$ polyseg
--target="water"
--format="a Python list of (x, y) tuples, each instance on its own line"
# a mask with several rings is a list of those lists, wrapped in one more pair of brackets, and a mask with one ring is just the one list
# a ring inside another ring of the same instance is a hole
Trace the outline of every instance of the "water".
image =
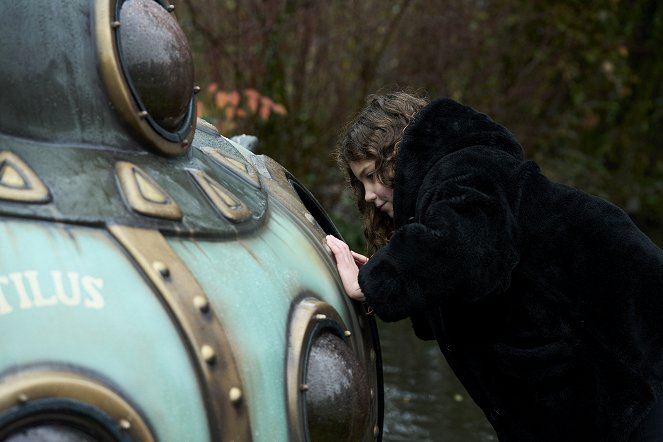
[(435, 341), (421, 341), (415, 337), (408, 320), (392, 323), (384, 323), (377, 319), (382, 349), (385, 390), (384, 442), (497, 442), (495, 433), (483, 414), (469, 397), (448, 366)]

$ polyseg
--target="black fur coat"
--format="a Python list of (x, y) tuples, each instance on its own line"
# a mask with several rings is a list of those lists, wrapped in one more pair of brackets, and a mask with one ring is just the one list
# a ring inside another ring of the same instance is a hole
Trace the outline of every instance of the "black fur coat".
[(388, 245), (380, 249), (360, 271), (359, 282), (370, 306), (385, 322), (411, 318), (415, 333), (422, 339), (436, 339), (447, 360), (476, 403), (482, 408), (502, 441), (624, 441), (661, 394), (663, 385), (663, 251), (650, 241), (618, 206), (570, 187), (549, 181), (534, 162), (524, 160), (521, 146), (507, 130), (484, 115), (446, 98), (434, 101), (420, 111), (405, 132), (397, 160), (394, 187), (394, 210), (395, 234)]

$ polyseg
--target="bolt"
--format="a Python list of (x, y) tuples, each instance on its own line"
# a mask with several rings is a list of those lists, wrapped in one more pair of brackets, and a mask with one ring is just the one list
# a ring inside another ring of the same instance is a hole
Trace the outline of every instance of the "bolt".
[(195, 296), (193, 300), (195, 307), (199, 309), (202, 313), (207, 313), (209, 310), (209, 301), (204, 296), (198, 295), (199, 296)]
[(234, 404), (236, 404), (240, 402), (242, 398), (242, 391), (240, 388), (236, 387), (232, 387), (229, 391), (229, 397), (230, 401)]
[(211, 346), (207, 345), (203, 345), (201, 348), (201, 353), (204, 360), (210, 365), (214, 364), (214, 363), (216, 359), (216, 355), (214, 350)]
[(163, 278), (167, 278), (171, 275), (168, 268), (163, 262), (159, 261), (154, 261), (152, 267), (153, 265), (153, 269), (157, 271), (162, 277)]

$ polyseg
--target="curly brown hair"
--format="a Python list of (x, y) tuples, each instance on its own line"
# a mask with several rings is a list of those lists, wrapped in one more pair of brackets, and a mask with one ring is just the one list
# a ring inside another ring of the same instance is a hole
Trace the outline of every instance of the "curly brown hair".
[(335, 152), (336, 161), (345, 173), (363, 220), (364, 230), (368, 251), (371, 253), (388, 242), (394, 230), (393, 221), (388, 215), (380, 211), (372, 204), (366, 202), (364, 198), (365, 192), (363, 185), (354, 175), (349, 163), (366, 160), (376, 160), (376, 174), (379, 181), (388, 186), (393, 186), (395, 163), (403, 132), (416, 112), (427, 104), (427, 99), (418, 97), (406, 92), (396, 92), (383, 95), (372, 95), (367, 98), (367, 103), (351, 123)]

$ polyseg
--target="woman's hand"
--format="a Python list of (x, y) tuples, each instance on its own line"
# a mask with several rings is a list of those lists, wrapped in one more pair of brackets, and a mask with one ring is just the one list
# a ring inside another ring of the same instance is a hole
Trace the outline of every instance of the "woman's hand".
[(360, 268), (367, 262), (369, 258), (356, 252), (352, 251), (351, 251), (354, 261), (358, 268)]
[(346, 243), (331, 235), (327, 235), (326, 240), (327, 244), (330, 248), (335, 258), (337, 267), (342, 283), (347, 295), (351, 298), (360, 301), (364, 301), (365, 297), (359, 285), (358, 280), (359, 267), (363, 266), (368, 260), (368, 258), (350, 250)]

